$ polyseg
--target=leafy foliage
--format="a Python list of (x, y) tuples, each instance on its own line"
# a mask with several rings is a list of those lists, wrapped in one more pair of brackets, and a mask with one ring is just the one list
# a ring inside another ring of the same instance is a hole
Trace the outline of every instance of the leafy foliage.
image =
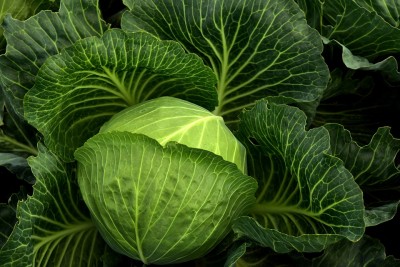
[(18, 203), (16, 216), (18, 221), (8, 240), (1, 249), (0, 260), (6, 266), (56, 265), (75, 266), (86, 266), (98, 263), (104, 247), (103, 242), (77, 193), (77, 184), (72, 180), (73, 172), (72, 166), (68, 166), (40, 144), (38, 156), (28, 160), (36, 178), (33, 195), (26, 200)]
[(345, 0), (331, 1), (299, 0), (221, 0), (142, 1), (66, 0), (54, 1), (0, 0), (0, 170), (17, 184), (15, 192), (4, 182), (0, 192), (8, 202), (0, 204), (0, 261), (3, 266), (142, 266), (147, 263), (184, 263), (198, 266), (399, 266), (398, 239), (375, 239), (373, 229), (384, 229), (384, 235), (392, 237), (395, 231), (384, 226), (398, 222), (400, 197), (400, 125), (398, 121), (400, 95), (398, 61), (400, 53), (399, 3), (389, 0)]
[(252, 208), (251, 214), (255, 220), (248, 218), (239, 219), (239, 223), (233, 227), (235, 231), (254, 239), (263, 245), (271, 247), (278, 252), (287, 252), (293, 249), (311, 252), (322, 250), (326, 245), (336, 241), (341, 236), (356, 242), (363, 234), (364, 229), (362, 192), (354, 181), (353, 177), (340, 160), (330, 155), (329, 133), (323, 128), (315, 128), (305, 132), (306, 117), (301, 111), (293, 107), (289, 107), (264, 101), (256, 104), (254, 108), (242, 114), (240, 128), (241, 134), (250, 147), (256, 143), (256, 151), (250, 153), (249, 174), (259, 179), (259, 186), (256, 205)]
[(245, 1), (187, 0), (178, 2), (170, 0), (161, 2), (151, 0), (143, 1), (127, 0), (123, 2), (129, 7), (130, 12), (125, 13), (122, 19), (122, 28), (134, 31), (143, 30), (153, 33), (163, 39), (170, 39), (179, 41), (188, 51), (198, 53), (213, 70), (218, 80), (217, 90), (219, 98), (216, 114), (224, 116), (228, 124), (237, 120), (237, 116), (243, 108), (253, 105), (254, 100), (270, 95), (279, 95), (293, 98), (300, 101), (310, 101), (318, 99), (328, 80), (328, 72), (321, 56), (322, 45), (316, 32), (305, 23), (302, 13), (292, 1)]
[(130, 33), (115, 28), (104, 33), (101, 39), (97, 37), (86, 38), (76, 42), (73, 46), (66, 49), (60, 54), (50, 58), (43, 65), (38, 74), (35, 86), (25, 95), (25, 116), (29, 123), (35, 126), (44, 136), (46, 144), (65, 160), (73, 160), (73, 152), (98, 130), (111, 116), (125, 108), (149, 99), (167, 95), (189, 99), (194, 103), (213, 109), (216, 103), (216, 93), (214, 87), (215, 79), (210, 70), (202, 64), (198, 56), (186, 54), (182, 48), (176, 42), (162, 41), (147, 33)]

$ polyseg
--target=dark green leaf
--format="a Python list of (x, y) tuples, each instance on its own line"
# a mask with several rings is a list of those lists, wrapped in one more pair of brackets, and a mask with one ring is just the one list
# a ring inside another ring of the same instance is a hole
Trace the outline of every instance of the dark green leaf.
[(334, 267), (380, 267), (399, 266), (400, 261), (390, 257), (386, 257), (384, 246), (377, 240), (367, 236), (365, 236), (359, 241), (354, 243), (346, 240), (344, 240), (327, 248), (323, 255), (313, 260), (311, 267), (327, 267), (325, 266)]
[(365, 219), (366, 227), (379, 225), (380, 224), (390, 220), (393, 219), (397, 212), (398, 207), (400, 202), (400, 200), (393, 203), (391, 203), (385, 204), (378, 207), (367, 208), (365, 212)]
[(329, 131), (332, 154), (342, 159), (347, 169), (353, 174), (354, 178), (359, 185), (370, 186), (379, 184), (392, 179), (400, 179), (400, 170), (395, 162), (396, 155), (400, 152), (400, 140), (393, 137), (390, 132), (390, 128), (388, 127), (379, 128), (372, 138), (369, 144), (362, 146), (358, 145), (351, 137), (351, 133), (342, 126), (338, 124), (327, 124), (323, 127)]
[(67, 166), (56, 157), (41, 146), (37, 157), (29, 159), (29, 163), (36, 178), (33, 195), (26, 200), (18, 203), (17, 212), (18, 221), (12, 233), (0, 251), (0, 261), (3, 266), (56, 266), (98, 266), (101, 254), (104, 249), (104, 244), (94, 225), (88, 216), (87, 211), (81, 202), (78, 188), (72, 177), (72, 166)]
[(7, 241), (14, 228), (16, 221), (17, 223), (16, 212), (18, 200), (19, 201), (26, 199), (27, 195), (25, 191), (21, 190), (17, 193), (13, 193), (9, 198), (7, 203), (0, 203), (0, 250)]
[(16, 174), (17, 177), (26, 181), (31, 184), (35, 183), (34, 182), (34, 178), (31, 172), (31, 170), (26, 159), (26, 158), (10, 153), (0, 153), (0, 166), (3, 166), (7, 168), (11, 173)]
[[(33, 15), (39, 11), (43, 9), (49, 9), (57, 5), (57, 1), (53, 0), (0, 0), (0, 24), (2, 23), (4, 18), (7, 14), (11, 14), (15, 19), (23, 20)], [(0, 27), (0, 52), (2, 52), (6, 42), (3, 36), (3, 29), (4, 28)]]
[[(7, 110), (3, 113), (4, 119), (0, 122), (0, 153), (12, 153), (26, 158), (30, 155), (37, 155), (35, 130), (14, 114), (10, 114)], [(1, 122), (3, 123), (1, 126)]]
[(252, 210), (252, 217), (245, 217), (239, 220), (234, 226), (234, 230), (241, 235), (254, 239), (262, 245), (273, 248), (277, 252), (287, 252), (293, 250), (307, 252), (318, 251), (343, 237), (353, 241), (360, 239), (364, 231), (364, 208), (361, 190), (355, 182), (350, 172), (343, 166), (343, 162), (330, 154), (329, 132), (324, 128), (316, 128), (305, 131), (306, 119), (305, 114), (296, 108), (281, 104), (276, 104), (265, 101), (259, 101), (254, 108), (241, 114), (240, 137), (250, 150), (249, 167), (249, 174), (257, 178), (259, 182), (259, 189), (257, 195), (257, 203)]
[(304, 12), (306, 16), (309, 25), (315, 29), (319, 30), (320, 31), (323, 25), (322, 26), (323, 17), (323, 13), (322, 11), (325, 0), (296, 0), (296, 1), (299, 5), (299, 6)]
[[(321, 34), (330, 40), (335, 40), (347, 47), (354, 55), (366, 57), (369, 60), (395, 53), (400, 51), (398, 44), (400, 40), (400, 29), (392, 26), (388, 23), (375, 11), (366, 9), (357, 4), (366, 1), (342, 0), (336, 1), (324, 1), (323, 12), (326, 25), (332, 26)], [(369, 5), (364, 2), (363, 6)]]
[(24, 21), (20, 21), (9, 16), (5, 17), (3, 25), (4, 29), (4, 35), (7, 41), (7, 48), (6, 53), (0, 56), (0, 84), (6, 98), (6, 106), (9, 112), (17, 115), (23, 119), (23, 109), (22, 105), (23, 97), (28, 90), (33, 86), (37, 72), (47, 57), (59, 53), (62, 48), (69, 46), (78, 40), (90, 36), (100, 36), (107, 27), (101, 18), (97, 0), (62, 0), (59, 12), (42, 11)]
[(379, 71), (389, 83), (400, 83), (400, 72), (398, 72), (398, 63), (395, 55), (400, 52), (398, 44), (400, 40), (399, 15), (399, 4), (391, 0), (373, 0), (369, 1), (357, 0), (321, 1), (298, 0), (306, 14), (308, 19), (315, 19), (315, 10), (311, 8), (317, 6), (319, 1), (320, 23), (321, 27), (317, 28), (324, 37), (325, 43), (330, 43), (341, 46), (342, 52), (342, 58), (343, 62), (348, 68), (375, 71)]
[(246, 252), (247, 247), (251, 244), (247, 243), (243, 242), (243, 243), (234, 244), (234, 246), (228, 251), (227, 255), (227, 259), (224, 265), (224, 267), (233, 267), (237, 266), (237, 262)]
[(215, 78), (211, 70), (203, 64), (199, 57), (193, 54), (187, 54), (178, 43), (171, 41), (163, 41), (147, 33), (136, 33), (126, 32), (119, 29), (113, 29), (106, 32), (101, 38), (91, 37), (78, 41), (72, 46), (66, 49), (60, 54), (52, 57), (44, 63), (38, 74), (35, 86), (25, 96), (25, 118), (44, 135), (46, 145), (65, 160), (73, 160), (73, 152), (98, 131), (101, 125), (113, 115), (127, 107), (149, 99), (167, 95), (190, 100), (194, 103), (212, 110), (216, 106)]
[(143, 0), (125, 0), (124, 3), (129, 7), (130, 11), (125, 13), (122, 19), (122, 28), (133, 31), (144, 30), (157, 35), (164, 39), (178, 40), (188, 51), (196, 53), (202, 57), (205, 62), (211, 66), (218, 80), (218, 90), (219, 103), (215, 113), (224, 117), (228, 124), (237, 122), (237, 116), (243, 108), (253, 105), (255, 100), (272, 95), (278, 95), (292, 98), (301, 101), (311, 101), (319, 98), (328, 81), (329, 73), (321, 55), (322, 47), (322, 42), (316, 30), (310, 28), (307, 24), (302, 11), (292, 0), (283, 1), (277, 0), (264, 1), (260, 0), (247, 1), (237, 0), (229, 1), (203, 0), (165, 1)]
[(394, 27), (398, 28), (400, 25), (400, 2), (399, 2), (395, 0), (367, 0), (369, 1), (361, 0), (354, 0), (358, 5), (370, 11), (376, 12), (380, 17), (381, 17), (388, 23)]

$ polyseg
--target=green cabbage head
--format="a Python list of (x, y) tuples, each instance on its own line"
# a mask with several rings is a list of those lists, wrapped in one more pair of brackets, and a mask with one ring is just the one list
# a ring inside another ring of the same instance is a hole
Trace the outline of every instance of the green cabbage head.
[(212, 249), (228, 234), (235, 219), (245, 214), (255, 201), (256, 180), (244, 174), (246, 173), (245, 149), (225, 125), (221, 118), (194, 104), (173, 97), (161, 97), (131, 107), (117, 114), (101, 128), (100, 132), (89, 140), (74, 153), (78, 164), (77, 176), (83, 198), (89, 209), (93, 219), (105, 241), (116, 251), (147, 264), (166, 264), (183, 262), (198, 258), (206, 254)]

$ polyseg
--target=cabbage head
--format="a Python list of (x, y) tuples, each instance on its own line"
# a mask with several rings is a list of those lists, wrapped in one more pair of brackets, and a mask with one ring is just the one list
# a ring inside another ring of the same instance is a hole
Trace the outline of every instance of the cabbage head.
[(256, 180), (244, 174), (246, 172), (245, 149), (225, 125), (222, 118), (192, 103), (171, 97), (162, 97), (133, 106), (115, 115), (101, 129), (99, 133), (91, 138), (74, 153), (78, 163), (77, 176), (83, 198), (89, 209), (93, 219), (105, 241), (116, 251), (147, 264), (165, 264), (185, 262), (205, 255), (217, 245), (228, 234), (235, 219), (245, 214), (255, 201)]

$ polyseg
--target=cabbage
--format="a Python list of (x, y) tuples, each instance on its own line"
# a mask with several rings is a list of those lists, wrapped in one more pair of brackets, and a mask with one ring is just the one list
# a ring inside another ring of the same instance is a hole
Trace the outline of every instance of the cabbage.
[(163, 264), (183, 262), (203, 256), (218, 244), (228, 234), (235, 219), (246, 213), (255, 202), (256, 181), (243, 173), (245, 169), (245, 149), (224, 124), (221, 118), (200, 107), (189, 102), (170, 97), (162, 97), (133, 106), (117, 114), (101, 128), (100, 132), (89, 140), (74, 153), (78, 163), (78, 182), (85, 202), (89, 208), (94, 221), (104, 239), (115, 251), (148, 264)]

